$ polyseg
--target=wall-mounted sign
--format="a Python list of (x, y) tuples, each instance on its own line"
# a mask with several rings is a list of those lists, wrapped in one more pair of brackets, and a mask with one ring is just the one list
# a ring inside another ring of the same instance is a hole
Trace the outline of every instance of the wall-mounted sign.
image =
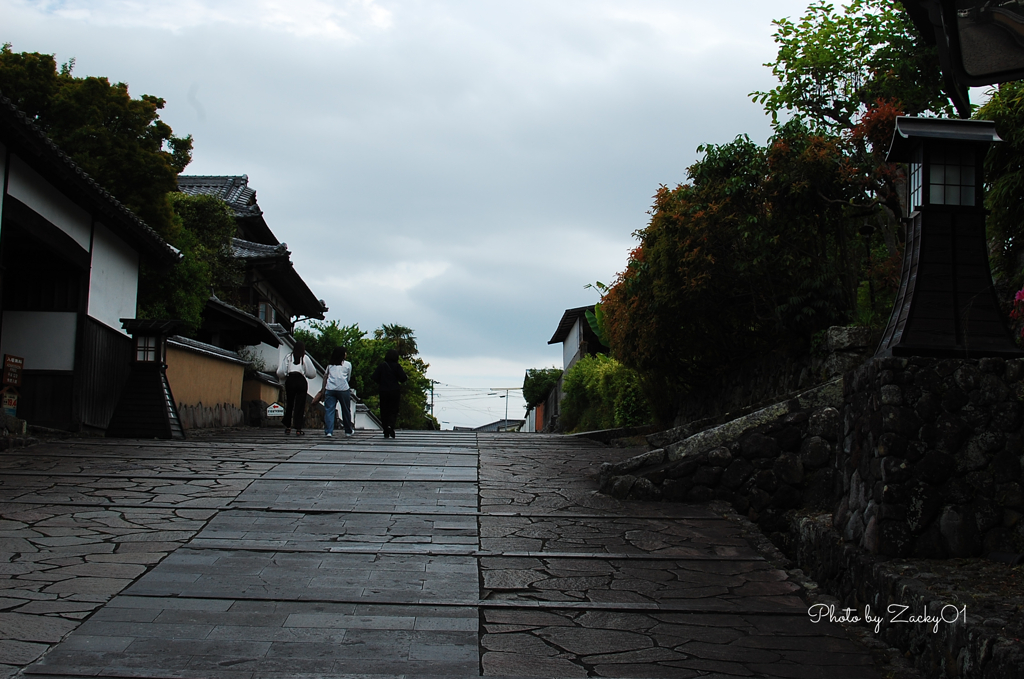
[(270, 405), (267, 409), (267, 417), (284, 417), (285, 408), (278, 404), (279, 403), (275, 403)]
[(9, 417), (17, 417), (18, 392), (12, 389), (4, 389), (0, 394), (0, 410)]
[(21, 387), (21, 374), (25, 360), (21, 357), (4, 354), (4, 362), (2, 384), (18, 387)]

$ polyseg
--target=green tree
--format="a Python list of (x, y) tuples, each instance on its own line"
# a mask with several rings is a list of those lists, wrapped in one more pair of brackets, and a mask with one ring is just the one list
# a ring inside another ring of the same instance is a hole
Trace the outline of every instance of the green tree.
[(172, 243), (182, 252), (182, 260), (169, 270), (153, 270), (143, 264), (142, 279), (146, 284), (140, 286), (139, 303), (139, 315), (143, 318), (175, 318), (186, 322), (186, 334), (194, 334), (201, 322), (203, 311), (212, 291), (222, 299), (229, 301), (241, 282), (242, 274), (241, 264), (231, 256), (230, 244), (236, 229), (234, 218), (229, 207), (221, 199), (210, 196), (190, 196), (176, 192), (169, 197), (177, 225)]
[(34, 53), (15, 53), (8, 42), (0, 50), (0, 93), (9, 98), (90, 176), (170, 242), (176, 242), (176, 225), (168, 194), (176, 190), (176, 177), (191, 162), (192, 136), (178, 137), (158, 115), (166, 101), (150, 94), (134, 100), (124, 83), (111, 84), (105, 77), (73, 77), (74, 59), (58, 69), (53, 55)]
[(806, 352), (812, 333), (849, 318), (855, 302), (859, 259), (851, 256), (852, 223), (844, 214), (852, 191), (841, 147), (836, 138), (812, 134), (796, 120), (783, 125), (765, 148), (741, 136), (729, 144), (701, 146), (704, 157), (688, 169), (690, 184), (658, 190), (649, 225), (636, 233), (641, 245), (631, 253), (626, 267), (603, 298), (604, 322), (616, 358), (642, 375), (652, 403), (659, 405), (658, 419), (669, 420), (674, 414), (674, 396), (707, 385), (749, 358), (775, 350)]
[(798, 22), (785, 18), (773, 22), (777, 29), (773, 37), (778, 45), (776, 61), (768, 63), (780, 84), (771, 90), (750, 94), (778, 122), (780, 112), (788, 112), (803, 120), (812, 130), (833, 134), (854, 129), (860, 116), (879, 100), (890, 102), (910, 114), (929, 112), (952, 116), (952, 107), (945, 93), (936, 50), (925, 43), (902, 5), (886, 0), (854, 0), (837, 11), (831, 2), (816, 0)]
[(989, 93), (991, 98), (976, 112), (976, 117), (994, 121), (1003, 143), (993, 145), (987, 155), (985, 163), (985, 179), (987, 183), (986, 206), (990, 212), (986, 222), (991, 246), (993, 271), (1005, 293), (1011, 295), (1024, 285), (1024, 82), (1015, 81), (1001, 84)]
[(384, 324), (379, 328), (374, 331), (374, 338), (378, 340), (384, 340), (391, 343), (391, 347), (396, 349), (401, 357), (408, 358), (418, 355), (418, 349), (415, 337), (411, 328), (396, 324), (392, 325)]
[(561, 376), (563, 371), (555, 366), (550, 368), (533, 368), (526, 371), (523, 384), (523, 395), (527, 409), (533, 408), (545, 401)]

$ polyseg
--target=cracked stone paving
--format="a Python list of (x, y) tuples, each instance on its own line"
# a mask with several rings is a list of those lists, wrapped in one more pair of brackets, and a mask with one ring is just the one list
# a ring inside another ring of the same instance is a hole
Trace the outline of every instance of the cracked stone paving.
[(840, 626), (810, 621), (800, 587), (750, 542), (745, 526), (721, 508), (667, 503), (621, 502), (597, 492), (597, 467), (633, 453), (562, 435), (402, 432), (392, 441), (361, 432), (349, 440), (286, 437), (278, 430), (249, 430), (175, 442), (86, 439), (41, 444), (0, 454), (0, 676), (237, 678), (312, 677), (823, 677), (833, 679), (878, 677), (871, 654)]

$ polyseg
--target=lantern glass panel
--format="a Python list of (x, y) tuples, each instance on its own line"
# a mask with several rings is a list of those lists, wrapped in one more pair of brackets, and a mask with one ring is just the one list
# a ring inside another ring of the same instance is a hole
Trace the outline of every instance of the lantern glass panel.
[(935, 147), (930, 152), (929, 185), (929, 203), (933, 205), (952, 205), (975, 206), (975, 173), (973, 149), (953, 147)]
[(922, 186), (923, 150), (919, 146), (914, 152), (910, 167), (909, 190), (909, 198), (908, 211), (912, 212), (918, 209), (922, 203)]
[(136, 360), (140, 362), (152, 362), (157, 360), (157, 337), (153, 336), (140, 336), (136, 338), (136, 347), (137, 353)]

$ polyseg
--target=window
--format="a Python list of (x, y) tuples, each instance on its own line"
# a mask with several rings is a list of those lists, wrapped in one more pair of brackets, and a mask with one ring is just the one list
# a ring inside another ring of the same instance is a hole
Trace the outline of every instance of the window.
[(910, 166), (908, 212), (912, 213), (921, 206), (922, 194), (922, 172), (923, 150), (920, 146), (915, 150)]
[(155, 362), (157, 359), (157, 352), (158, 338), (154, 336), (138, 336), (136, 339), (137, 362)]
[(259, 305), (259, 318), (268, 324), (276, 322), (276, 311), (268, 302), (261, 302)]
[(947, 146), (943, 148), (936, 148), (931, 151), (931, 162), (929, 174), (929, 203), (933, 205), (952, 205), (975, 206), (975, 161), (973, 149), (953, 146)]

